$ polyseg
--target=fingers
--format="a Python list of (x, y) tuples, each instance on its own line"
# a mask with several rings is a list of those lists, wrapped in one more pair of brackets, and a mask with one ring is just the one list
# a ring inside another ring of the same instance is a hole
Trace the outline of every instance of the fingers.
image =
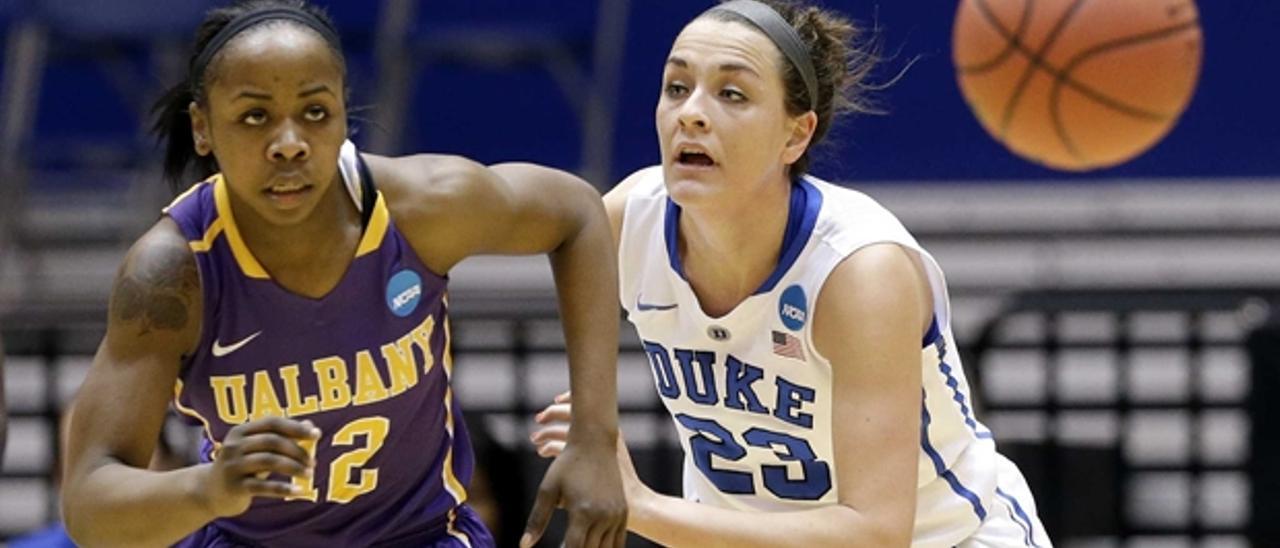
[(552, 516), (553, 511), (559, 500), (559, 492), (558, 487), (548, 486), (545, 477), (544, 482), (539, 489), (537, 496), (526, 525), (525, 532), (520, 542), (521, 548), (530, 548), (541, 538)]
[(569, 510), (569, 525), (565, 538), (565, 545), (570, 548), (583, 546), (591, 548), (621, 546), (625, 538), (625, 514), (598, 504), (587, 503), (574, 505)]
[[(530, 435), (530, 440), (535, 444), (538, 455), (545, 457), (555, 457), (562, 453), (566, 445), (570, 429), (571, 411), (571, 403), (554, 403), (535, 416), (535, 421), (543, 426)], [(568, 392), (557, 396), (557, 402), (562, 398), (568, 399)]]
[(300, 487), (289, 483), (250, 478), (243, 481), (242, 485), (248, 493), (254, 496), (259, 496), (277, 498), (285, 498), (300, 495), (302, 491)]
[(610, 546), (614, 548), (624, 548), (627, 536), (627, 528), (625, 522), (614, 528), (612, 539), (606, 546)]
[(563, 452), (567, 442), (561, 441), (550, 441), (537, 444), (536, 452), (540, 457), (547, 458), (552, 458), (557, 457)]
[(558, 395), (554, 399), (554, 403), (571, 403), (571, 393), (569, 390)]
[(586, 524), (589, 528), (586, 534), (583, 546), (595, 548), (596, 547), (602, 547), (606, 546), (604, 543), (605, 538), (611, 538), (612, 532), (612, 528), (610, 523), (606, 521), (593, 521)]
[(216, 459), (224, 464), (232, 476), (254, 476), (258, 479), (265, 479), (270, 473), (309, 477), (315, 464), (313, 456), (301, 445), (315, 439), (320, 431), (309, 421), (302, 422), (278, 417), (268, 417), (237, 426), (230, 431)]
[(570, 403), (556, 403), (546, 407), (544, 410), (535, 415), (535, 421), (541, 424), (546, 424), (558, 422), (570, 422), (572, 418), (572, 407)]
[(616, 525), (607, 526), (605, 533), (600, 540), (599, 546), (606, 548), (622, 548), (625, 538), (625, 527), (620, 527)]
[(273, 481), (268, 478), (274, 474), (289, 477), (312, 477), (315, 464), (314, 457), (301, 445), (315, 440), (321, 432), (309, 421), (299, 421), (278, 417), (267, 417), (236, 426), (229, 433), (216, 458), (224, 482), (235, 491), (240, 491), (255, 495), (278, 497), (296, 495), (290, 482)]
[(257, 434), (241, 439), (236, 446), (241, 456), (260, 452), (278, 454), (289, 458), (305, 466), (314, 466), (314, 459), (297, 443), (291, 439), (273, 434)]
[(537, 455), (544, 457), (554, 457), (562, 453), (566, 445), (570, 426), (565, 423), (557, 423), (540, 428), (530, 436), (530, 441), (535, 444)]
[(538, 454), (543, 457), (551, 457), (559, 455), (563, 450), (567, 439), (572, 415), (572, 409), (570, 399), (570, 392), (565, 392), (556, 396), (553, 404), (549, 405), (535, 416), (535, 421), (543, 427), (534, 432), (530, 439), (537, 447)]
[(554, 441), (566, 441), (570, 430), (570, 425), (563, 423), (556, 423), (550, 425), (544, 426), (535, 431), (530, 437), (531, 442), (537, 444)]
[(589, 531), (591, 524), (587, 520), (580, 512), (569, 511), (568, 527), (564, 539), (564, 546), (567, 548), (580, 548), (586, 546), (595, 546), (586, 544)]
[(227, 441), (237, 438), (250, 436), (255, 434), (268, 433), (273, 433), (300, 440), (318, 439), (321, 433), (311, 421), (299, 421), (287, 418), (271, 416), (255, 420), (236, 426), (228, 432)]
[(229, 471), (236, 476), (253, 476), (260, 479), (265, 477), (261, 474), (279, 474), (291, 477), (295, 476), (310, 477), (312, 473), (312, 468), (302, 463), (290, 458), (273, 453), (258, 452), (243, 456), (228, 465)]
[(552, 457), (557, 456), (564, 451), (564, 446), (568, 441), (568, 430), (571, 426), (561, 421), (553, 421), (529, 435), (529, 440), (534, 443), (539, 457)]

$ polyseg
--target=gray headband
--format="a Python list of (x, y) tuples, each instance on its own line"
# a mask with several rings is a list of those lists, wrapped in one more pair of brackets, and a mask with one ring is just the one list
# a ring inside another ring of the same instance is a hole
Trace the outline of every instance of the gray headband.
[(708, 9), (704, 15), (716, 12), (725, 12), (733, 14), (747, 21), (767, 36), (781, 51), (788, 60), (800, 73), (809, 97), (809, 110), (817, 110), (817, 78), (815, 69), (808, 49), (793, 26), (789, 23), (776, 11), (767, 5), (755, 0), (734, 0)]

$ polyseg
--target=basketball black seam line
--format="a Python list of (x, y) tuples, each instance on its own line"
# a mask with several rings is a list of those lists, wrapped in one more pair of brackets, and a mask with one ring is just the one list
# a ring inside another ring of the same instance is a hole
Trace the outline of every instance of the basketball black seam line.
[[(983, 0), (975, 0), (989, 24), (1006, 39), (1007, 44), (1027, 57), (1031, 64), (1049, 73), (1055, 80), (1055, 88), (1066, 85), (1095, 101), (1133, 117), (1157, 120), (1170, 118), (1172, 115), (1148, 112), (1110, 97), (1070, 77), (1069, 71), (1062, 71), (1044, 62), (1043, 58), (1026, 49), (1020, 34), (1015, 36), (996, 19)], [(1166, 34), (1175, 34), (1199, 23), (1197, 19), (1171, 28), (1163, 29), (1140, 36), (1136, 40), (1132, 37), (1103, 44), (1086, 50), (1071, 60), (1075, 62), (1083, 55), (1092, 56), (1107, 50), (1165, 37)], [(1063, 137), (1066, 133), (1060, 132), (1059, 137), (1072, 155), (1083, 161), (1076, 152), (1071, 152), (1075, 145)], [(1028, 5), (1023, 15), (1029, 14), (1031, 0), (1027, 0)], [(1051, 118), (1057, 116), (1056, 111), (1051, 108)], [(1004, 127), (1000, 137), (1004, 139)]]
[(1080, 160), (1084, 162), (1083, 154), (1077, 153), (1078, 149), (1067, 131), (1061, 117), (1058, 100), (1064, 87), (1070, 87), (1090, 99), (1106, 107), (1132, 117), (1152, 121), (1167, 121), (1175, 117), (1175, 114), (1157, 113), (1130, 106), (1109, 97), (1087, 86), (1083, 86), (1070, 77), (1075, 68), (1089, 59), (1103, 53), (1113, 50), (1167, 38), (1198, 27), (1198, 18), (1188, 22), (1136, 36), (1131, 36), (1094, 46), (1071, 59), (1059, 73), (1054, 74), (1055, 80), (1050, 92), (1050, 112), (1057, 134), (1069, 151)]
[[(1072, 78), (1068, 75), (1064, 75), (1062, 70), (1045, 63), (1039, 63), (1038, 67), (1047, 72), (1056, 79), (1061, 79), (1064, 84), (1090, 97), (1105, 103), (1119, 110), (1124, 110), (1133, 116), (1150, 118), (1167, 117), (1172, 116), (1167, 114), (1150, 112), (1125, 104), (1118, 100), (1108, 96), (1087, 85)], [(1164, 32), (1169, 31), (1173, 33), (1184, 31), (1197, 24), (1198, 19), (1178, 26), (1152, 32)], [(1033, 55), (1028, 51), (1019, 51), (1025, 55)], [(1144, 40), (1152, 37), (1143, 35)], [(1107, 44), (1115, 46), (1114, 42)], [(1189, 28), (1180, 28), (1184, 26)]]
[[(1033, 61), (1026, 68), (1005, 105), (1000, 126), (1000, 134), (1002, 139), (1007, 139), (1008, 130), (1021, 97), (1038, 69), (1045, 70), (1044, 56), (1052, 47), (1070, 21), (1087, 0), (1076, 0), (1054, 25), (1047, 37), (1032, 57)], [(1033, 1), (1028, 0), (1028, 9)]]
[(974, 4), (979, 12), (992, 26), (996, 28), (998, 33), (1006, 38), (1006, 47), (990, 60), (963, 66), (957, 65), (957, 70), (962, 74), (971, 75), (984, 73), (1000, 65), (1017, 50), (1017, 46), (1021, 43), (1023, 36), (1029, 28), (1031, 16), (1030, 0), (1025, 2), (1016, 33), (1011, 37), (991, 11), (985, 0), (974, 0)]
[[(1061, 70), (1044, 62), (1043, 59), (1036, 58), (1034, 53), (1027, 50), (1022, 42), (1018, 42), (1014, 49), (1027, 56), (1029, 61), (1052, 75), (1057, 79), (1062, 78), (1065, 84), (1090, 97), (1110, 105), (1119, 110), (1127, 110), (1132, 111), (1131, 115), (1142, 117), (1171, 116), (1166, 114), (1144, 112), (1138, 108), (1127, 105), (1096, 90), (1085, 84), (1063, 75)], [(1195, 19), (1174, 27), (1158, 30), (1139, 37), (1145, 39), (1152, 39), (1149, 35), (1155, 33), (1181, 31), (1183, 26), (1192, 26), (1198, 24), (1199, 20)], [(988, 20), (993, 26), (1008, 42), (1015, 42), (1019, 37), (1011, 35), (1008, 29), (1004, 27), (996, 20)], [(1104, 45), (1116, 46), (1116, 41), (1103, 44)], [(1087, 53), (1091, 53), (1093, 48), (1091, 48)], [(980, 0), (978, 5), (982, 5)]]
[(1061, 79), (1055, 79), (1055, 83), (1050, 92), (1049, 101), (1050, 118), (1054, 127), (1055, 133), (1069, 154), (1079, 162), (1083, 164), (1087, 164), (1088, 160), (1071, 138), (1065, 127), (1065, 123), (1062, 119), (1059, 104), (1060, 91), (1063, 86), (1059, 85)]
[(1155, 30), (1139, 35), (1127, 37), (1096, 45), (1072, 58), (1060, 71), (1051, 72), (1055, 77), (1055, 87), (1067, 86), (1077, 90), (1084, 95), (1108, 107), (1133, 117), (1159, 121), (1165, 121), (1176, 116), (1175, 114), (1156, 112), (1125, 104), (1071, 78), (1071, 74), (1077, 66), (1098, 55), (1114, 50), (1163, 39), (1197, 28), (1200, 20), (1196, 19), (1170, 27)]

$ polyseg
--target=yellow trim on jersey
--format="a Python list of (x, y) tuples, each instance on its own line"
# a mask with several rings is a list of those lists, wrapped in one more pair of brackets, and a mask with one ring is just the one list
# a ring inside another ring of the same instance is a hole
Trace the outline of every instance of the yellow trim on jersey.
[(251, 278), (262, 279), (270, 279), (269, 275), (253, 255), (244, 242), (237, 228), (232, 211), (226, 183), (224, 177), (220, 174), (213, 178), (215, 201), (219, 219), (224, 221), (224, 231), (236, 261), (245, 275)]
[(210, 456), (211, 459), (220, 450), (221, 444), (214, 438), (209, 421), (198, 412), (193, 409), (186, 407), (181, 403), (180, 398), (184, 384), (179, 378), (175, 383), (173, 402), (176, 410), (185, 415), (199, 420), (203, 427), (206, 437), (213, 445), (213, 451)]
[[(446, 375), (447, 379), (451, 378), (453, 364), (451, 348), (451, 323), (446, 315), (444, 322), (444, 335), (445, 339), (443, 347), (442, 357), (442, 361), (446, 371)], [(447, 314), (449, 306), (447, 291), (442, 298), (443, 306)]]
[(356, 252), (356, 259), (377, 250), (382, 243), (389, 224), (389, 214), (385, 204), (384, 196), (381, 192), (377, 192), (374, 208), (367, 227)]
[(162, 214), (168, 214), (169, 210), (185, 199), (190, 195), (197, 191), (209, 182), (208, 180), (195, 183), (188, 189), (179, 195), (170, 202), (169, 205), (162, 209)]
[(467, 499), (467, 493), (465, 488), (453, 473), (453, 446), (452, 442), (454, 435), (454, 420), (451, 408), (452, 390), (448, 387), (445, 394), (446, 428), (450, 441), (450, 447), (446, 455), (442, 473), (442, 478), (446, 489), (459, 505), (464, 503)]
[(456, 508), (452, 508), (449, 512), (448, 516), (447, 533), (459, 541), (467, 548), (472, 548), (472, 545), (467, 534), (466, 533), (455, 528), (456, 514)]
[(201, 240), (190, 241), (189, 246), (192, 251), (198, 253), (207, 252), (212, 248), (214, 240), (224, 232), (224, 222), (222, 218), (219, 218), (210, 224)]
[(445, 328), (445, 338), (443, 363), (446, 380), (446, 391), (444, 397), (444, 403), (446, 414), (446, 429), (450, 442), (449, 450), (446, 454), (442, 472), (442, 476), (445, 489), (452, 495), (457, 504), (461, 505), (467, 498), (466, 489), (456, 477), (453, 472), (453, 458), (454, 418), (451, 405), (452, 399), (451, 377), (452, 369), (452, 362), (449, 356), (450, 342), (450, 323), (446, 317), (444, 324)]

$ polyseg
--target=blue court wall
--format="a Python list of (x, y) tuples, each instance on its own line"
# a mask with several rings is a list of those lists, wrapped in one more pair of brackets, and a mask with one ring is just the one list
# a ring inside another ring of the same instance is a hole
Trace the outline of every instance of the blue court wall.
[[(957, 4), (956, 0), (824, 0), (823, 4), (879, 26), (886, 50), (897, 54), (877, 76), (885, 80), (912, 58), (920, 59), (896, 84), (878, 96), (888, 115), (856, 117), (838, 125), (831, 141), (816, 154), (815, 174), (839, 181), (1018, 181), (1233, 177), (1271, 177), (1280, 174), (1280, 82), (1276, 69), (1280, 46), (1280, 2), (1273, 0), (1198, 0), (1205, 36), (1205, 55), (1199, 87), (1183, 119), (1157, 147), (1120, 167), (1082, 174), (1052, 171), (1013, 156), (986, 134), (964, 104), (954, 79), (950, 50), (951, 26)], [(581, 138), (573, 111), (546, 73), (502, 71), (454, 64), (418, 67), (400, 150), (458, 153), (486, 162), (526, 159), (572, 170), (582, 165)], [(714, 3), (709, 0), (630, 0), (626, 41), (612, 138), (613, 161), (609, 180), (595, 182), (605, 188), (633, 170), (659, 161), (652, 113), (659, 93), (662, 64), (670, 44), (685, 22)], [(57, 139), (80, 128), (92, 134), (131, 138), (138, 125), (109, 93), (85, 94), (100, 85), (78, 81), (86, 76), (72, 62), (48, 66), (46, 93), (37, 121), (36, 135)], [(346, 38), (358, 102), (370, 105), (380, 82), (374, 61), (379, 2), (367, 0), (315, 0), (332, 7)], [(560, 10), (571, 20), (595, 0), (483, 0), (486, 13), (498, 15), (530, 8)], [(469, 4), (466, 0), (421, 0), (418, 9), (445, 6), (445, 17)], [(74, 97), (58, 95), (74, 89)], [(366, 134), (380, 129), (366, 125)]]
[[(958, 2), (927, 0), (825, 0), (822, 4), (843, 11), (864, 22), (878, 22), (887, 52), (897, 52), (897, 59), (888, 63), (879, 77), (886, 78), (913, 56), (921, 58), (898, 83), (878, 96), (888, 115), (851, 118), (837, 128), (834, 141), (818, 154), (814, 174), (841, 181), (994, 180), (1012, 181), (1230, 177), (1272, 177), (1280, 174), (1280, 25), (1280, 2), (1269, 0), (1198, 0), (1205, 45), (1200, 84), (1184, 116), (1169, 135), (1150, 151), (1121, 166), (1078, 175), (1044, 168), (1013, 156), (984, 132), (965, 104), (956, 83), (951, 60), (951, 27)], [(657, 157), (652, 111), (657, 95), (662, 59), (682, 23), (712, 2), (638, 1), (632, 13), (632, 33), (618, 126), (617, 161), (628, 168), (651, 164)]]

